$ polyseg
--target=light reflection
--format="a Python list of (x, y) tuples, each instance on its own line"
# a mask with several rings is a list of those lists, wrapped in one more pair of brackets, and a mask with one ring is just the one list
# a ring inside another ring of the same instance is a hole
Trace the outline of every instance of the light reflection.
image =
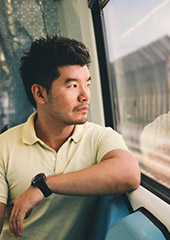
[(2, 68), (5, 72), (7, 74), (11, 73), (10, 72), (9, 69), (7, 65), (3, 65)]
[(1, 51), (0, 52), (0, 61), (4, 62), (6, 60), (5, 57), (4, 53)]
[(153, 9), (150, 13), (145, 16), (132, 27), (126, 31), (126, 32), (121, 35), (122, 40), (124, 38), (134, 31), (148, 20), (156, 13), (162, 8), (166, 6), (166, 5), (170, 3), (170, 0), (166, 0), (160, 4)]

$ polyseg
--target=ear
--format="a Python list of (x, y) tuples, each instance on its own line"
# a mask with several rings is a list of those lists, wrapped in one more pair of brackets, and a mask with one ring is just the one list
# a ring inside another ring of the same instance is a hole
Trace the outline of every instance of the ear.
[(33, 84), (31, 88), (32, 93), (34, 98), (37, 104), (38, 103), (42, 105), (46, 103), (46, 94), (47, 96), (46, 91), (46, 89), (40, 85), (38, 84)]

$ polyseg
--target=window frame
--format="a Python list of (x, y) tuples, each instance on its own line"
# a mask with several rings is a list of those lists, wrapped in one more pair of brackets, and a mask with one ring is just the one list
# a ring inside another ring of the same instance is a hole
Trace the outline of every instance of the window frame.
[(117, 125), (116, 118), (112, 117), (116, 115), (114, 109), (116, 109), (116, 104), (115, 106), (114, 100), (111, 95), (110, 88), (111, 90), (110, 85), (108, 69), (107, 64), (107, 54), (105, 46), (105, 41), (103, 32), (103, 28), (104, 26), (102, 20), (101, 14), (102, 14), (99, 1), (94, 0), (90, 0), (88, 5), (91, 9), (93, 21), (97, 51), (98, 58), (99, 64), (100, 78), (101, 80), (102, 92), (104, 111), (105, 125), (111, 127), (116, 130), (117, 129)]
[[(92, 14), (95, 36), (98, 57), (99, 63), (100, 74), (102, 90), (103, 101), (104, 107), (104, 113), (106, 126), (109, 126), (118, 131), (117, 127), (118, 128), (117, 122), (119, 121), (119, 113), (118, 109), (119, 109), (118, 103), (114, 100), (116, 96), (111, 95), (111, 89), (112, 85), (114, 86), (115, 92), (117, 92), (117, 88), (115, 79), (115, 75), (113, 80), (113, 84), (111, 82), (109, 77), (109, 73), (107, 63), (108, 55), (107, 51), (107, 47), (105, 37), (105, 31), (103, 22), (104, 20), (102, 9), (110, 0), (88, 0), (88, 5), (91, 10)], [(142, 173), (141, 176), (141, 185), (160, 198), (164, 201), (170, 204), (170, 190), (165, 186), (154, 180)]]

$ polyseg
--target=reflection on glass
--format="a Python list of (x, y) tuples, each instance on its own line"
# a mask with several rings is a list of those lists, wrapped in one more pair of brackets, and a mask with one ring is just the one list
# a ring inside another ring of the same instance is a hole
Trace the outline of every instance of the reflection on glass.
[[(152, 0), (154, 1), (142, 0), (138, 1), (134, 0), (130, 1), (120, 0), (110, 0), (103, 10), (104, 21), (106, 34), (106, 42), (108, 50), (108, 65), (111, 81), (116, 82), (116, 86), (118, 91), (118, 99), (114, 99), (119, 105), (119, 122), (118, 129), (122, 134), (125, 139), (127, 144), (131, 150), (136, 156), (139, 161), (142, 171), (166, 186), (170, 186), (170, 180), (168, 176), (170, 175), (170, 159), (167, 154), (169, 150), (168, 145), (169, 142), (168, 137), (167, 125), (161, 125), (164, 130), (164, 136), (166, 140), (163, 145), (158, 146), (150, 151), (147, 148), (147, 155), (145, 150), (144, 143), (149, 141), (143, 140), (140, 143), (140, 135), (143, 134), (142, 140), (150, 137), (150, 144), (155, 140), (163, 136), (156, 131), (157, 127), (151, 133), (147, 126), (143, 132), (144, 127), (161, 115), (169, 112), (170, 108), (170, 23), (169, 19), (170, 13), (170, 0)], [(163, 155), (162, 161), (160, 155)], [(152, 147), (148, 144), (148, 148)]]
[(168, 114), (164, 114), (156, 118), (153, 122), (148, 124), (144, 129), (141, 134), (141, 148), (143, 155), (143, 162), (145, 166), (145, 170), (151, 173), (153, 177), (155, 177), (163, 183), (169, 187), (170, 187), (170, 112), (166, 113)]

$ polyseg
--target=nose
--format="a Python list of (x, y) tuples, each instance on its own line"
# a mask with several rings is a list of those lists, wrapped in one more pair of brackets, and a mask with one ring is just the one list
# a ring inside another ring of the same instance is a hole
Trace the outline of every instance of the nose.
[(90, 98), (90, 91), (88, 87), (86, 86), (85, 86), (81, 88), (80, 93), (78, 97), (78, 101), (81, 102), (85, 102), (83, 101), (89, 102)]

